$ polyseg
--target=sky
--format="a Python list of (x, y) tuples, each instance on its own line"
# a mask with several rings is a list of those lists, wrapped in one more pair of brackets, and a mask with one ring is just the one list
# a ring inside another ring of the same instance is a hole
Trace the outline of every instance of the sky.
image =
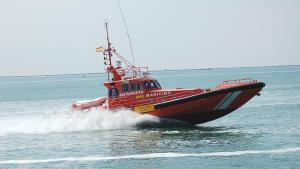
[[(125, 16), (133, 47), (136, 65), (148, 66), (150, 70), (179, 69), (197, 69), (229, 67), (244, 67), (282, 65), (300, 65), (300, 0), (295, 0), (162, 0), (119, 0)], [(125, 29), (118, 6), (117, 0), (0, 0), (0, 76), (66, 74), (104, 72), (103, 57), (95, 52), (96, 47), (105, 44), (105, 31), (104, 22), (108, 20), (112, 44), (122, 56), (131, 61), (130, 49)]]

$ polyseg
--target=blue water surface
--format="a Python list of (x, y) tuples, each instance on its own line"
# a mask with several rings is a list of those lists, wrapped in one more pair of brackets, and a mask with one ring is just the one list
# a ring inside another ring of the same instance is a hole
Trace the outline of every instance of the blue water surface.
[(156, 117), (138, 115), (127, 110), (121, 110), (117, 112), (100, 112), (94, 109), (86, 112), (71, 111), (70, 106), (73, 101), (91, 99), (108, 94), (102, 84), (106, 79), (106, 74), (92, 74), (14, 77), (0, 77), (0, 168), (107, 168), (226, 168), (300, 168), (300, 66), (279, 66), (277, 67), (267, 67), (189, 70), (163, 71), (155, 71), (150, 74), (159, 81), (164, 88), (175, 88), (179, 87), (188, 88), (207, 88), (214, 87), (223, 80), (250, 77), (265, 82), (266, 86), (259, 97), (256, 97), (239, 109), (232, 113), (215, 121), (195, 126), (178, 126), (174, 124), (164, 127), (136, 127), (135, 124), (145, 121), (157, 121)]

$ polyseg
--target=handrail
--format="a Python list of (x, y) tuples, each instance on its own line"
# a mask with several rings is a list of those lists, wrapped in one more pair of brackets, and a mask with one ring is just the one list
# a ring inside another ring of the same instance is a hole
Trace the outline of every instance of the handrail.
[(257, 83), (257, 80), (255, 80), (251, 78), (245, 78), (241, 79), (227, 80), (223, 81), (223, 84), (233, 84), (248, 83)]
[(132, 77), (126, 77), (126, 79), (129, 78), (136, 77), (136, 76), (140, 77), (147, 76), (148, 74), (148, 67), (140, 67), (132, 66), (129, 66), (125, 67), (123, 70), (122, 68), (122, 73), (123, 75), (127, 75), (131, 72), (134, 73)]

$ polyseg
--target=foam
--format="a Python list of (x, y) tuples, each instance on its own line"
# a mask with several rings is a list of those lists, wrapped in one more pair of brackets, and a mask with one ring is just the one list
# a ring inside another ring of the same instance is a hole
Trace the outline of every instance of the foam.
[(106, 130), (127, 129), (131, 128), (135, 126), (135, 124), (147, 121), (157, 121), (156, 117), (143, 115), (127, 110), (122, 110), (115, 112), (105, 111), (101, 111), (95, 109), (88, 111), (84, 112), (80, 111), (71, 111), (57, 112), (47, 113), (42, 115), (28, 116), (23, 117), (13, 118), (0, 119), (0, 136), (5, 136), (11, 134), (45, 134), (59, 132), (72, 132), (85, 131)]
[(238, 156), (256, 154), (278, 154), (295, 152), (300, 151), (300, 147), (289, 147), (291, 148), (286, 148), (271, 150), (251, 150), (241, 151), (225, 152), (221, 152), (199, 153), (195, 154), (177, 153), (162, 153), (140, 154), (135, 155), (117, 156), (110, 156), (106, 157), (98, 156), (74, 157), (55, 158), (49, 159), (43, 159), (23, 160), (10, 160), (0, 161), (0, 164), (36, 164), (41, 163), (62, 162), (79, 162), (100, 161), (118, 160), (131, 159), (143, 159), (164, 158), (173, 158), (194, 157), (221, 157)]

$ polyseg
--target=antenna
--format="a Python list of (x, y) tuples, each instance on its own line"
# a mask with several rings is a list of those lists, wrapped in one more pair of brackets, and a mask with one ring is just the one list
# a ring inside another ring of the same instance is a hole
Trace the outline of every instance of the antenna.
[(126, 28), (126, 31), (128, 39), (130, 45), (131, 53), (133, 61), (133, 65), (135, 66), (135, 57), (134, 59), (133, 49), (129, 33), (127, 25), (125, 19), (121, 6), (119, 0), (117, 0), (118, 5), (119, 7), (120, 13), (121, 13), (125, 28)]

